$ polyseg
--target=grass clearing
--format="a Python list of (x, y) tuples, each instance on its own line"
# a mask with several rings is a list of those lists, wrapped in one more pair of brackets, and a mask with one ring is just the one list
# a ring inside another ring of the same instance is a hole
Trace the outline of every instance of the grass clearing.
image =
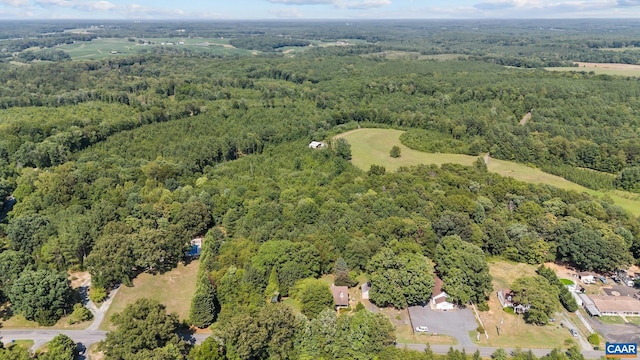
[[(336, 138), (344, 138), (351, 144), (352, 156), (352, 164), (366, 171), (373, 164), (382, 165), (389, 171), (395, 171), (401, 167), (407, 167), (425, 164), (435, 164), (439, 166), (448, 163), (453, 163), (467, 166), (471, 166), (477, 157), (468, 155), (444, 153), (427, 153), (411, 149), (402, 144), (399, 139), (403, 130), (368, 128), (349, 131), (336, 136)], [(620, 191), (609, 191), (605, 192), (589, 189), (558, 176), (549, 174), (535, 168), (509, 161), (490, 158), (487, 166), (489, 171), (507, 177), (511, 177), (517, 180), (530, 183), (551, 185), (562, 189), (588, 193), (593, 196), (601, 198), (607, 196), (617, 205), (636, 216), (640, 216), (640, 200), (637, 195)], [(389, 152), (393, 146), (399, 146), (401, 150), (401, 158), (391, 158)]]
[[(27, 320), (22, 314), (13, 314), (5, 320), (0, 319), (0, 327), (6, 329), (49, 329), (72, 330), (76, 330), (83, 329), (90, 325), (91, 321), (84, 322), (71, 325), (68, 322), (69, 318), (68, 316), (61, 318), (54, 326), (41, 326), (36, 322)], [(7, 312), (10, 314), (10, 310), (6, 309), (2, 306), (0, 306), (0, 312), (5, 316)]]
[[(557, 324), (552, 324), (544, 326), (539, 326), (526, 324), (522, 316), (508, 313), (504, 311), (497, 297), (497, 289), (508, 288), (512, 281), (518, 277), (535, 275), (536, 266), (532, 265), (511, 263), (503, 261), (489, 262), (490, 272), (493, 278), (493, 291), (490, 296), (489, 305), (490, 310), (485, 312), (479, 312), (480, 317), (489, 336), (489, 340), (484, 336), (480, 336), (480, 342), (476, 341), (474, 331), (472, 338), (475, 343), (481, 346), (520, 348), (538, 348), (565, 347), (564, 340), (569, 337), (567, 332)], [(498, 331), (499, 326), (501, 330), (499, 336)]]
[(598, 318), (602, 323), (609, 324), (625, 324), (625, 322), (623, 318), (618, 316), (601, 316)]
[(579, 66), (573, 67), (549, 67), (544, 69), (551, 71), (562, 71), (585, 72), (593, 72), (597, 74), (614, 75), (621, 76), (640, 77), (640, 65), (627, 64), (605, 63), (573, 62)]
[(574, 285), (574, 282), (572, 280), (568, 279), (561, 278), (560, 280), (563, 285)]
[(113, 314), (123, 311), (128, 304), (134, 303), (137, 299), (144, 298), (154, 299), (165, 305), (168, 313), (175, 312), (181, 320), (186, 320), (188, 317), (192, 297), (195, 292), (199, 261), (193, 261), (187, 265), (180, 264), (174, 269), (164, 274), (154, 275), (146, 273), (140, 274), (137, 278), (133, 280), (133, 287), (128, 287), (122, 286), (116, 295), (110, 307), (105, 316), (105, 321), (100, 325), (100, 329), (105, 330), (113, 330), (115, 327), (110, 323), (110, 319)]

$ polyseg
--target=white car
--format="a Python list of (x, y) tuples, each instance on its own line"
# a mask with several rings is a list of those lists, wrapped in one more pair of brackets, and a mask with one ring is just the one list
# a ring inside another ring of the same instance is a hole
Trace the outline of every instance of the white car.
[(418, 332), (428, 332), (428, 327), (426, 326), (419, 326), (415, 328), (415, 331)]

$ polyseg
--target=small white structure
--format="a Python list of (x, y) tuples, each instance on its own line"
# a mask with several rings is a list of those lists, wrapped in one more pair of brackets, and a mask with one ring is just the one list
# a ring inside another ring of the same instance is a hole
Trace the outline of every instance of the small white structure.
[(437, 276), (436, 276), (434, 280), (434, 286), (431, 298), (430, 305), (431, 309), (445, 311), (454, 309), (456, 305), (446, 300), (449, 296), (446, 292), (442, 290), (444, 284), (442, 280)]
[(371, 284), (368, 282), (365, 283), (361, 285), (362, 299), (369, 299), (369, 292), (371, 288)]
[(325, 148), (326, 146), (327, 145), (323, 142), (313, 141), (308, 144), (309, 148), (318, 149)]
[(589, 272), (580, 272), (578, 275), (578, 276), (581, 281), (582, 282), (586, 284), (593, 284), (596, 282), (593, 274)]
[(443, 291), (431, 299), (432, 307), (436, 310), (440, 310), (445, 311), (454, 309), (455, 305), (452, 303), (447, 301), (448, 294)]

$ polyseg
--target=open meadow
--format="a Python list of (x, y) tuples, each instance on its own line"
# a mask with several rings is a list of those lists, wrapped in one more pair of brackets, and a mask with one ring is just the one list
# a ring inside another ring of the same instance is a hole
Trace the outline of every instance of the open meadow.
[[(471, 166), (477, 157), (461, 154), (439, 153), (427, 153), (411, 149), (402, 144), (400, 140), (401, 130), (369, 128), (354, 130), (335, 136), (346, 139), (351, 146), (352, 154), (352, 164), (364, 170), (368, 170), (372, 164), (382, 165), (389, 171), (395, 171), (401, 167), (415, 166), (422, 164), (435, 164), (439, 166), (448, 163), (452, 163)], [(600, 198), (606, 195), (617, 205), (635, 215), (640, 215), (640, 200), (637, 195), (620, 191), (610, 191), (606, 192), (589, 189), (558, 176), (546, 173), (538, 169), (513, 162), (489, 158), (487, 166), (488, 170), (503, 176), (530, 183), (551, 185), (562, 189), (588, 193)], [(401, 150), (401, 156), (397, 158), (389, 157), (389, 151), (394, 146), (399, 146)]]
[(192, 297), (195, 292), (199, 261), (194, 261), (186, 265), (180, 264), (174, 269), (164, 274), (154, 275), (143, 273), (137, 276), (133, 281), (133, 287), (127, 287), (122, 285), (115, 297), (105, 316), (105, 320), (99, 327), (104, 330), (112, 330), (114, 329), (109, 320), (113, 314), (120, 312), (129, 304), (133, 303), (138, 299), (143, 298), (147, 298), (155, 300), (165, 305), (168, 313), (175, 312), (178, 316), (180, 320), (186, 320), (189, 315), (189, 311)]
[(547, 67), (546, 70), (553, 71), (562, 71), (585, 72), (593, 72), (596, 74), (601, 74), (622, 76), (635, 77), (640, 77), (640, 65), (612, 63), (600, 63), (578, 62), (574, 62), (578, 67)]

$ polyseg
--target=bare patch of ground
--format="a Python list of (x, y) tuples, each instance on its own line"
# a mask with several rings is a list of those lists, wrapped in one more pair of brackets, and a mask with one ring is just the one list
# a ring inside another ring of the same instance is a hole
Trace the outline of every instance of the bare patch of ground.
[(532, 114), (533, 113), (529, 112), (528, 113), (524, 115), (522, 119), (520, 120), (519, 124), (523, 126), (528, 122), (531, 120)]
[(640, 65), (629, 64), (607, 63), (601, 63), (579, 62), (573, 62), (581, 68), (595, 68), (613, 70), (640, 70)]

